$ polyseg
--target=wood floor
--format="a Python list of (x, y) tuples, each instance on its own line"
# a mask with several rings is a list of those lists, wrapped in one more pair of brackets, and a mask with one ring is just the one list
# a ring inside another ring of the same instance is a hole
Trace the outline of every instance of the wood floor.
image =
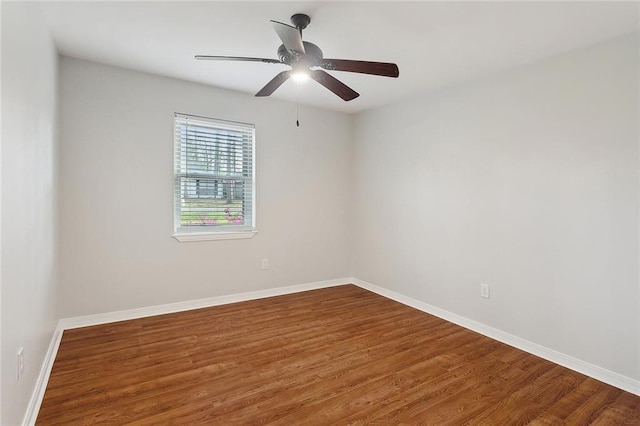
[(110, 423), (119, 425), (208, 424), (338, 425), (343, 424), (394, 425), (399, 424), (502, 425), (521, 424), (554, 425), (558, 424), (585, 425), (640, 424), (640, 397), (620, 390), (442, 320), (350, 285), (179, 313), (65, 331), (59, 349), (37, 421), (37, 425)]

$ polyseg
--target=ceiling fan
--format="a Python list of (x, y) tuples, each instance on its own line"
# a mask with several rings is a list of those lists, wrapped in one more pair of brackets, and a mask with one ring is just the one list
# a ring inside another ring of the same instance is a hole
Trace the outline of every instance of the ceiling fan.
[(226, 56), (195, 55), (197, 60), (222, 60), (256, 62), (283, 64), (290, 66), (291, 70), (280, 72), (259, 91), (254, 95), (260, 97), (270, 95), (288, 79), (292, 77), (302, 79), (308, 77), (316, 81), (346, 101), (354, 100), (359, 94), (324, 70), (330, 70), (350, 72), (398, 78), (399, 74), (398, 66), (392, 63), (324, 58), (322, 50), (315, 44), (302, 40), (302, 30), (306, 28), (311, 20), (307, 14), (294, 14), (290, 19), (294, 26), (271, 20), (273, 27), (283, 44), (277, 49), (278, 59)]

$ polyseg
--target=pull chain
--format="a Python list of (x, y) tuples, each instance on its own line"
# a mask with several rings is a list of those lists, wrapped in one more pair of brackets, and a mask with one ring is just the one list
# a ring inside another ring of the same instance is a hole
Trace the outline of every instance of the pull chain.
[(299, 121), (299, 84), (300, 83), (296, 82), (296, 126), (298, 127), (300, 126)]

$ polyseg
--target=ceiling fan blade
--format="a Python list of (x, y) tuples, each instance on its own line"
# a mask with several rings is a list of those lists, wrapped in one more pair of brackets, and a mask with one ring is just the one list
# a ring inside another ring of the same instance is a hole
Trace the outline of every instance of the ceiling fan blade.
[(291, 75), (291, 71), (283, 71), (275, 76), (272, 80), (267, 83), (260, 91), (255, 94), (256, 97), (262, 97), (271, 95), (274, 91), (282, 85)]
[(292, 52), (300, 55), (305, 53), (305, 49), (303, 44), (300, 30), (298, 28), (276, 21), (271, 20), (272, 24), (275, 31), (281, 40), (286, 49)]
[(241, 57), (229, 56), (220, 56), (200, 55), (196, 55), (194, 59), (201, 60), (216, 60), (239, 61), (255, 62), (272, 63), (282, 63), (280, 60), (265, 58)]
[(327, 59), (325, 58), (320, 65), (323, 69), (368, 74), (381, 76), (394, 77), (394, 78), (399, 76), (399, 70), (397, 65), (393, 63), (377, 62), (351, 60), (333, 59)]
[(310, 77), (340, 97), (344, 100), (347, 101), (353, 100), (359, 96), (359, 94), (329, 74), (322, 70), (310, 70)]

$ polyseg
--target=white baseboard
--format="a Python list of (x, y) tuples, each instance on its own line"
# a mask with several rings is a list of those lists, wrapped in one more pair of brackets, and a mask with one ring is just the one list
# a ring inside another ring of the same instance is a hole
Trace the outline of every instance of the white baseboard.
[(496, 340), (527, 352), (557, 364), (634, 394), (640, 396), (640, 381), (622, 375), (573, 357), (494, 328), (478, 322), (392, 291), (356, 278), (351, 278), (351, 282), (360, 287), (424, 312), (438, 317)]
[(270, 297), (347, 284), (351, 283), (350, 278), (340, 278), (336, 279), (316, 282), (236, 294), (147, 307), (92, 315), (60, 319), (51, 341), (23, 421), (23, 425), (31, 426), (35, 424), (42, 401), (64, 330), (152, 316), (221, 305)]
[(572, 357), (543, 346), (450, 312), (356, 278), (341, 278), (336, 279), (216, 297), (92, 315), (60, 319), (51, 341), (22, 424), (30, 426), (34, 425), (42, 402), (48, 381), (64, 330), (171, 313), (289, 294), (353, 283), (362, 288), (474, 331), (491, 338), (586, 375), (621, 389), (640, 396), (640, 381), (635, 380), (603, 368)]
[(194, 300), (127, 310), (91, 315), (61, 319), (58, 326), (63, 330), (102, 324), (178, 312), (221, 305), (264, 298), (347, 284), (351, 282), (349, 278), (336, 279), (276, 288), (208, 298)]
[(35, 425), (37, 417), (43, 398), (60, 343), (63, 331), (58, 327), (54, 332), (44, 360), (37, 379), (36, 384), (27, 408), (27, 411), (23, 420), (23, 425), (30, 426)]

